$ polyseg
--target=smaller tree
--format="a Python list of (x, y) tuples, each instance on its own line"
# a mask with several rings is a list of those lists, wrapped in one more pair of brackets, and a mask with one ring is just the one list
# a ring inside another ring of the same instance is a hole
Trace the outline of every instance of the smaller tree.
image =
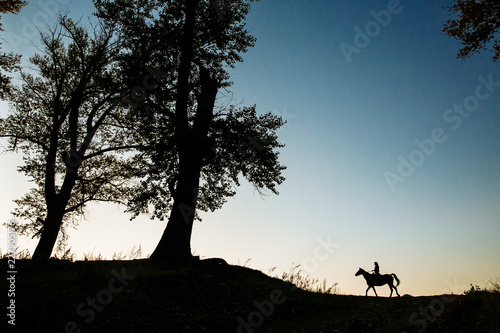
[(458, 51), (457, 58), (467, 59), (471, 56), (489, 48), (493, 53), (492, 59), (497, 62), (500, 58), (500, 41), (498, 37), (500, 26), (500, 2), (496, 0), (455, 0), (453, 6), (446, 6), (451, 16), (459, 15), (458, 17), (448, 20), (444, 26), (443, 30), (447, 35), (460, 41), (463, 47)]
[(93, 30), (93, 37), (84, 29), (66, 17), (61, 17), (57, 28), (41, 36), (45, 50), (29, 59), (35, 70), (33, 74), (23, 72), (21, 76), (23, 83), (9, 98), (11, 113), (6, 119), (0, 119), (0, 137), (8, 139), (7, 150), (23, 152), (25, 164), (17, 169), (33, 179), (35, 187), (22, 198), (15, 201), (18, 206), (13, 214), (25, 223), (19, 225), (19, 232), (41, 237), (32, 259), (49, 259), (59, 234), (64, 236), (65, 227), (84, 215), (86, 205), (90, 202), (107, 202), (124, 203), (130, 192), (131, 181), (136, 175), (138, 156), (131, 151), (139, 146), (140, 137), (134, 135), (135, 120), (128, 108), (120, 103), (127, 90), (123, 85), (117, 66), (116, 58), (120, 50), (120, 44), (113, 40), (113, 29), (101, 27)]
[[(6, 53), (0, 52), (0, 69), (7, 72), (13, 72), (14, 70), (19, 69), (18, 65), (21, 57), (12, 53)], [(27, 3), (26, 1), (18, 0), (4, 0), (0, 2), (0, 14), (11, 13), (18, 13)], [(10, 83), (12, 79), (0, 72), (0, 99), (4, 99), (11, 91)], [(0, 31), (3, 31), (1, 21), (0, 23)]]

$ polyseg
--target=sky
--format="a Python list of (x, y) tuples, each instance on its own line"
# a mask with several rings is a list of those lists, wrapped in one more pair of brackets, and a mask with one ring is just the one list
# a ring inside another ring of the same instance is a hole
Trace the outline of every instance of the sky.
[[(202, 214), (203, 222), (195, 222), (192, 239), (192, 251), (204, 258), (221, 257), (231, 264), (244, 265), (267, 272), (274, 267), (278, 274), (300, 264), (303, 274), (337, 284), (342, 294), (363, 295), (367, 287), (363, 278), (353, 276), (359, 267), (370, 271), (377, 260), (381, 273), (395, 273), (401, 279), (400, 294), (425, 295), (460, 293), (474, 285), (486, 286), (489, 280), (500, 277), (500, 130), (500, 70), (487, 51), (464, 61), (455, 57), (460, 45), (441, 31), (449, 14), (442, 8), (452, 1), (263, 0), (254, 4), (247, 20), (247, 30), (257, 38), (256, 45), (243, 55), (244, 61), (231, 70), (233, 85), (230, 89), (234, 103), (257, 106), (258, 112), (282, 116), (287, 122), (278, 132), (279, 140), (286, 145), (279, 154), (286, 180), (278, 189), (281, 194), (262, 197), (246, 182), (219, 212)], [(100, 253), (110, 259), (114, 253), (126, 253), (140, 245), (144, 255), (152, 253), (167, 223), (142, 216), (130, 222), (122, 207), (110, 205), (91, 205), (88, 218), (70, 232), (70, 245), (76, 254)], [(49, 0), (32, 2), (17, 15), (4, 15), (3, 50), (23, 53), (23, 62), (35, 51), (33, 26), (43, 27), (43, 20), (53, 22), (57, 10), (69, 9), (72, 16), (90, 15), (93, 9), (90, 1)], [(12, 200), (21, 197), (32, 185), (15, 168), (22, 163), (22, 155), (1, 154), (0, 169), (3, 175), (0, 202), (0, 220), (9, 221), (14, 206)], [(37, 241), (19, 236), (19, 247), (33, 252)], [(0, 249), (6, 250), (6, 230), (3, 226), (0, 233)], [(389, 296), (389, 287), (377, 287), (378, 295)], [(220, 94), (219, 102), (226, 102), (228, 94)], [(8, 113), (4, 102), (0, 107), (3, 116)]]

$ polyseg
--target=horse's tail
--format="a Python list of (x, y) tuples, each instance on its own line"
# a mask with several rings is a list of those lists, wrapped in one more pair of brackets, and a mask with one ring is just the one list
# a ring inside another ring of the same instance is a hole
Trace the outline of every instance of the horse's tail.
[(396, 286), (399, 286), (400, 282), (400, 281), (396, 275), (397, 274), (392, 273), (391, 275), (394, 277), (397, 283)]

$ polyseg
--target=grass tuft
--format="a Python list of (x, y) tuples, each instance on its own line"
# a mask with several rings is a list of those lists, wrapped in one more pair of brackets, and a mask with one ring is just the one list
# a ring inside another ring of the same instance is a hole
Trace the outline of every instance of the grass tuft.
[[(286, 282), (292, 283), (298, 288), (308, 291), (316, 293), (327, 294), (340, 294), (340, 291), (338, 287), (338, 282), (331, 285), (327, 285), (327, 279), (324, 279), (321, 283), (318, 278), (312, 278), (308, 275), (304, 275), (299, 265), (292, 264), (289, 272), (284, 272), (279, 276), (274, 276)], [(274, 267), (270, 270), (270, 274), (275, 271), (276, 267)]]

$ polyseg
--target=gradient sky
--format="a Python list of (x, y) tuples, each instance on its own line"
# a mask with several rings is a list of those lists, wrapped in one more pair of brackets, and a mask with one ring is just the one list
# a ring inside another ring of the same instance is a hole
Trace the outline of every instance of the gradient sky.
[[(485, 286), (489, 280), (500, 276), (500, 117), (500, 70), (488, 51), (464, 61), (455, 58), (460, 45), (440, 31), (448, 13), (441, 8), (452, 1), (402, 1), (397, 5), (392, 1), (264, 0), (253, 5), (247, 21), (248, 30), (257, 38), (256, 46), (244, 55), (244, 61), (233, 70), (232, 100), (243, 105), (257, 104), (259, 113), (272, 112), (288, 121), (279, 132), (280, 141), (287, 145), (281, 152), (281, 162), (289, 168), (283, 173), (287, 180), (279, 187), (280, 195), (261, 198), (246, 182), (219, 212), (203, 215), (203, 221), (194, 225), (192, 249), (201, 257), (221, 257), (233, 264), (243, 264), (250, 258), (249, 266), (266, 272), (273, 267), (280, 273), (289, 269), (292, 263), (301, 264), (305, 273), (338, 285), (343, 294), (364, 294), (366, 287), (364, 280), (353, 275), (360, 266), (370, 271), (377, 260), (382, 273), (396, 273), (402, 282), (400, 294), (431, 295), (447, 292), (462, 293), (471, 283)], [(70, 233), (70, 245), (79, 256), (94, 251), (110, 258), (114, 252), (127, 252), (140, 244), (145, 255), (153, 251), (167, 223), (142, 217), (130, 222), (122, 208), (109, 205), (89, 206), (90, 218)], [(38, 2), (31, 2), (18, 16), (4, 15), (3, 49), (29, 55), (35, 50), (31, 42), (30, 23), (37, 24), (44, 15), (50, 20), (55, 19)], [(0, 158), (3, 190), (0, 199), (0, 220), (7, 221), (14, 206), (12, 200), (23, 195), (31, 185), (15, 169), (23, 159), (13, 154), (2, 154)], [(78, 17), (93, 12), (90, 1), (53, 0), (51, 8), (69, 8), (71, 15)], [(18, 245), (33, 252), (37, 243), (21, 237)], [(6, 230), (0, 233), (0, 249), (6, 249)], [(348, 45), (358, 49), (347, 57), (342, 49)], [(389, 295), (388, 287), (378, 287), (379, 295)], [(7, 43), (14, 36), (19, 36), (17, 45)], [(390, 20), (379, 11), (392, 10)], [(226, 103), (229, 95), (221, 93), (219, 100)], [(2, 115), (6, 114), (6, 104), (0, 104)], [(368, 33), (364, 40), (359, 31)], [(382, 24), (376, 22), (377, 12)]]

